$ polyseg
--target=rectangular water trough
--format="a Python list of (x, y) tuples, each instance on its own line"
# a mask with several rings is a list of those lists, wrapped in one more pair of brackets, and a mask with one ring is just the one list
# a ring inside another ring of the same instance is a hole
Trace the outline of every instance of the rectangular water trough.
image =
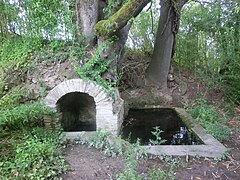
[(207, 133), (207, 131), (182, 108), (173, 108), (181, 118), (184, 123), (200, 138), (203, 143), (202, 145), (156, 145), (152, 146), (152, 145), (148, 146), (150, 145), (141, 146), (146, 149), (148, 153), (155, 155), (163, 155), (184, 156), (188, 155), (193, 156), (210, 157), (214, 158), (221, 157), (227, 150), (227, 148), (223, 145), (211, 135)]

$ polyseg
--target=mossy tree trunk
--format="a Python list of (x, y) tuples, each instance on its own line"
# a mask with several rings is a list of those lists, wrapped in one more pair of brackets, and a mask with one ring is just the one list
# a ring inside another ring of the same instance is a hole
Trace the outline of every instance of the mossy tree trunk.
[(176, 42), (176, 35), (179, 29), (180, 13), (183, 6), (188, 0), (171, 0), (167, 1), (165, 0), (161, 0), (160, 3), (161, 6), (160, 13), (159, 23), (155, 42), (153, 55), (146, 73), (146, 84), (150, 86), (154, 86), (160, 89), (164, 89), (167, 88), (167, 79), (170, 68), (172, 58), (175, 52)]
[(95, 30), (98, 37), (98, 44), (100, 44), (104, 42), (105, 41), (109, 41), (109, 40), (113, 43), (108, 44), (108, 46), (102, 54), (102, 59), (106, 60), (107, 61), (111, 61), (108, 72), (107, 72), (103, 74), (103, 78), (111, 81), (112, 80), (116, 80), (117, 78), (118, 70), (121, 65), (124, 49), (125, 43), (126, 43), (131, 24), (130, 20), (138, 15), (142, 10), (150, 1), (151, 0), (129, 0), (115, 11), (108, 19), (99, 21), (95, 26)]
[(130, 19), (136, 17), (142, 10), (150, 1), (151, 0), (129, 0), (115, 13), (106, 20), (99, 21), (95, 26), (95, 30), (96, 30), (98, 36), (103, 37), (110, 37), (120, 30), (127, 24)]
[[(103, 12), (103, 8), (108, 6), (108, 1), (100, 0), (76, 0), (75, 4), (76, 8), (76, 17), (78, 30), (78, 34), (80, 38), (84, 37), (86, 45), (91, 47), (96, 45), (100, 45), (106, 41), (110, 41), (113, 42), (109, 44), (101, 55), (101, 58), (106, 61), (110, 61), (108, 72), (103, 73), (103, 78), (110, 80), (116, 80), (117, 74), (117, 70), (123, 56), (123, 49), (125, 45), (128, 35), (129, 30), (131, 26), (130, 20), (138, 15), (142, 10), (151, 0), (129, 0), (124, 3), (124, 0), (116, 2), (116, 7), (110, 10), (112, 14), (106, 19), (104, 19)], [(114, 1), (111, 3), (115, 3)]]

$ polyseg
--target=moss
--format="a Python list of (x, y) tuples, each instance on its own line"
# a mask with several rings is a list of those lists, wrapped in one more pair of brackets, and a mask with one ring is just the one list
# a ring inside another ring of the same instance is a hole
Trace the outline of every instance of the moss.
[(100, 21), (96, 24), (94, 28), (98, 35), (103, 36), (104, 37), (108, 35), (109, 33), (108, 24), (109, 26), (109, 20), (102, 20)]
[(110, 16), (108, 20), (104, 20), (100, 21), (96, 24), (94, 28), (96, 32), (99, 36), (105, 37), (113, 35), (114, 33), (126, 25), (129, 19), (131, 19), (136, 14), (134, 14), (136, 10), (144, 1), (142, 0), (140, 2), (136, 0), (129, 0), (114, 14), (111, 16)]
[(123, 21), (127, 21), (129, 18), (129, 14), (131, 17), (131, 13), (133, 13), (134, 7), (137, 5), (135, 4), (131, 1), (129, 1), (123, 5), (116, 13), (112, 15), (109, 19), (111, 22), (120, 21), (118, 20)]

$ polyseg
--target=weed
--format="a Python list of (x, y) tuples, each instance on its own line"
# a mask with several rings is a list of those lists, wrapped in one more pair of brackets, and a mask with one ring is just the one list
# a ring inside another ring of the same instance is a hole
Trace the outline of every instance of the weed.
[(20, 105), (16, 107), (9, 109), (4, 110), (0, 110), (0, 127), (6, 127), (10, 129), (19, 129), (24, 128), (25, 125), (32, 126), (30, 125), (37, 124), (41, 123), (42, 118), (44, 115), (48, 115), (52, 116), (56, 113), (54, 111), (48, 108), (41, 103), (37, 102), (30, 104), (26, 104)]
[(17, 87), (14, 88), (0, 99), (0, 104), (1, 110), (10, 108), (18, 106), (23, 98), (24, 98), (26, 91), (26, 89), (22, 87), (17, 86)]
[(81, 144), (85, 144), (89, 146), (89, 147), (93, 147), (101, 150), (105, 155), (109, 156), (114, 157), (118, 155), (123, 155), (126, 157), (132, 157), (135, 159), (140, 159), (146, 157), (147, 155), (146, 151), (140, 146), (140, 143), (139, 139), (136, 143), (132, 144), (126, 141), (125, 141), (119, 137), (113, 137), (111, 134), (111, 133), (99, 130), (97, 130), (96, 134), (93, 136), (89, 138), (85, 138), (77, 137), (76, 142)]
[(163, 140), (160, 135), (163, 131), (161, 130), (159, 126), (153, 127), (154, 131), (151, 131), (151, 133), (155, 136), (155, 140), (151, 139), (149, 141), (151, 145), (160, 145), (165, 143), (166, 141), (167, 140)]
[(118, 82), (116, 81), (109, 82), (102, 78), (103, 73), (110, 72), (110, 70), (109, 66), (113, 60), (114, 59), (110, 60), (107, 61), (102, 59), (101, 55), (112, 42), (108, 41), (98, 46), (93, 55), (90, 59), (86, 60), (86, 55), (84, 52), (85, 49), (83, 48), (78, 52), (74, 51), (76, 47), (70, 49), (70, 58), (74, 65), (74, 68), (78, 75), (83, 79), (89, 79), (96, 82), (97, 84), (101, 85), (104, 89), (109, 95), (113, 95), (114, 93), (112, 92), (116, 89), (112, 88), (117, 86)]
[(163, 161), (167, 163), (168, 166), (172, 169), (178, 168), (178, 167), (186, 165), (184, 163), (180, 158), (176, 157), (175, 158), (171, 156), (163, 155), (162, 158)]
[(173, 171), (168, 172), (168, 173), (159, 168), (155, 168), (151, 169), (148, 173), (149, 179), (158, 180), (156, 179), (163, 180), (168, 180), (175, 179)]
[(4, 93), (6, 85), (1, 79), (0, 77), (0, 99), (4, 94)]
[(137, 163), (133, 160), (132, 161), (128, 161), (126, 166), (122, 173), (117, 174), (117, 180), (141, 180), (143, 179), (139, 174), (138, 176), (138, 172), (136, 170)]
[(231, 157), (230, 150), (228, 150), (221, 155), (221, 156), (214, 158), (214, 160), (219, 161), (224, 160), (231, 159)]
[(55, 132), (46, 131), (45, 129), (38, 128), (31, 131), (32, 132), (28, 132), (24, 135), (22, 143), (15, 145), (15, 156), (9, 159), (4, 163), (0, 163), (1, 170), (0, 177), (3, 179), (48, 179), (62, 172), (66, 171), (66, 167), (65, 162), (60, 152), (60, 148), (59, 134)]
[(220, 117), (218, 111), (213, 107), (207, 104), (207, 101), (203, 99), (199, 99), (195, 102), (197, 103), (195, 107), (191, 109), (190, 108), (190, 113), (194, 119), (195, 118), (198, 122), (199, 121), (202, 126), (211, 134), (217, 139), (220, 141), (222, 141), (228, 139), (230, 134), (230, 129), (226, 126), (224, 125), (226, 121), (227, 120), (222, 117)]
[(0, 71), (3, 70), (5, 71), (14, 67), (16, 68), (21, 67), (25, 67), (29, 59), (29, 55), (34, 51), (37, 49), (39, 49), (41, 45), (38, 41), (25, 38), (17, 37), (13, 36), (13, 37), (3, 40), (1, 45), (0, 48), (0, 55), (1, 59), (0, 64)]
[(209, 132), (216, 138), (220, 141), (224, 141), (224, 140), (228, 139), (231, 131), (230, 130), (227, 126), (221, 124), (215, 123), (210, 123), (208, 124), (209, 123), (205, 124), (205, 127), (208, 132)]

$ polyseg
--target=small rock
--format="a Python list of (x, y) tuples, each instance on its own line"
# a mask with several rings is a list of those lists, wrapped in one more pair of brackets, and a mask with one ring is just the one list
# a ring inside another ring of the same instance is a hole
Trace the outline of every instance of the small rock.
[(32, 81), (35, 85), (37, 82), (37, 80), (33, 79), (32, 80)]

